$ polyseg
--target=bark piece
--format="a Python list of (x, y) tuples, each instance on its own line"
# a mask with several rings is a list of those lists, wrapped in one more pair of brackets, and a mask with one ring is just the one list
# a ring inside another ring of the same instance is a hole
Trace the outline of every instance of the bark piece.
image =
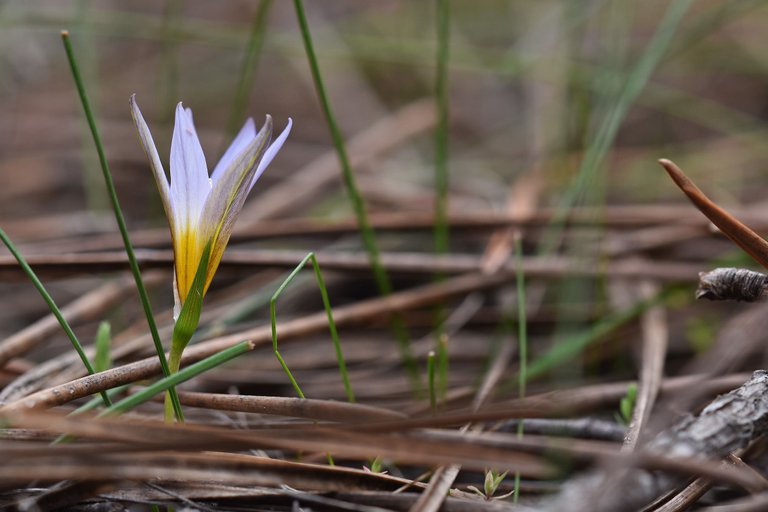
[[(753, 373), (752, 378), (740, 387), (715, 399), (697, 416), (687, 416), (649, 442), (641, 451), (675, 457), (716, 459), (724, 457), (735, 450), (744, 447), (754, 439), (765, 433), (768, 426), (768, 372), (760, 370)], [(560, 494), (545, 504), (544, 510), (588, 510), (596, 512), (605, 511), (634, 510), (647, 504), (652, 500), (682, 482), (681, 477), (665, 473), (633, 468), (608, 468), (573, 480), (564, 486)]]

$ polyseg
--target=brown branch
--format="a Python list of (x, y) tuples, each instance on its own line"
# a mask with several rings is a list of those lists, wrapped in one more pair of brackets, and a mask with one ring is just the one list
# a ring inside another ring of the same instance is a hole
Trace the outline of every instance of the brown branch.
[[(645, 278), (668, 282), (684, 282), (692, 280), (699, 267), (689, 263), (629, 259), (617, 260), (609, 265), (552, 257), (531, 257), (523, 259), (523, 269), (528, 276), (540, 278), (558, 278), (564, 275), (579, 276), (591, 276), (606, 275), (636, 279)], [(127, 269), (127, 260), (123, 252), (104, 252), (104, 253), (33, 255), (27, 257), (28, 262), (39, 275), (50, 275), (65, 276), (86, 273), (119, 271)], [(455, 254), (439, 256), (423, 253), (400, 253), (382, 253), (381, 262), (389, 272), (408, 274), (431, 274), (437, 272), (445, 274), (456, 274), (482, 271), (483, 259), (471, 254)], [(306, 255), (307, 251), (293, 250), (232, 250), (225, 253), (219, 271), (249, 270), (269, 268), (293, 269)], [(359, 252), (321, 252), (316, 253), (323, 270), (370, 272), (370, 265), (366, 254)], [(140, 250), (135, 253), (142, 268), (157, 268), (170, 269), (173, 262), (172, 251)], [(14, 258), (0, 255), (0, 274), (22, 278), (23, 274)], [(512, 273), (516, 270), (514, 262), (508, 262), (499, 269), (499, 273)]]
[(179, 397), (182, 405), (210, 409), (276, 415), (325, 421), (353, 423), (360, 422), (369, 422), (385, 420), (402, 419), (405, 415), (399, 412), (360, 404), (322, 400), (283, 397), (219, 394), (179, 391)]

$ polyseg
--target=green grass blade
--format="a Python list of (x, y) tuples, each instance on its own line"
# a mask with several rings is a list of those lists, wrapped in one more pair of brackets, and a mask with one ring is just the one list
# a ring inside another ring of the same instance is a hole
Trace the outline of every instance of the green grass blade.
[[(132, 272), (160, 363), (164, 375), (170, 375), (167, 361), (157, 328), (146, 289), (144, 285), (119, 202), (101, 140), (74, 54), (68, 31), (62, 31), (61, 36), (68, 59), (73, 77), (96, 148), (108, 193)], [(182, 420), (183, 416), (176, 391), (172, 387), (169, 391), (177, 419)]]
[[(183, 0), (165, 0), (162, 10), (162, 19), (160, 27), (162, 49), (161, 49), (158, 69), (159, 81), (156, 91), (159, 105), (166, 107), (174, 106), (179, 98), (179, 60), (178, 53), (179, 39), (178, 34), (179, 28), (182, 23), (183, 5)], [(172, 121), (170, 114), (164, 114), (162, 120), (164, 125)], [(173, 108), (162, 108), (163, 112), (173, 112)]]
[(95, 341), (96, 353), (94, 360), (94, 366), (97, 372), (105, 371), (110, 368), (112, 363), (111, 358), (111, 327), (109, 321), (102, 321), (98, 328)]
[[(448, 163), (449, 127), (448, 67), (450, 34), (450, 4), (448, 0), (437, 0), (436, 26), (437, 38), (435, 92), (435, 105), (437, 117), (435, 129), (435, 168), (434, 183), (435, 193), (433, 237), (435, 254), (445, 254), (449, 252), (448, 205), (449, 181)], [(443, 303), (435, 307), (435, 324), (437, 363), (439, 375), (439, 396), (444, 400), (447, 393), (448, 369), (449, 364), (445, 328), (446, 311)], [(435, 279), (442, 280), (444, 276), (438, 273)]]
[(428, 389), (430, 408), (433, 413), (435, 413), (437, 408), (437, 396), (435, 384), (435, 353), (433, 350), (428, 352), (427, 359)]
[(519, 395), (522, 399), (526, 393), (526, 384), (528, 380), (527, 366), (528, 350), (526, 300), (525, 275), (523, 268), (523, 257), (520, 237), (515, 240), (516, 272), (516, 287), (518, 307), (518, 316), (519, 372)]
[[(331, 108), (317, 60), (302, 0), (294, 0), (295, 9), (316, 92), (329, 128), (334, 147), (339, 159), (342, 172), (342, 178), (353, 208), (362, 240), (370, 262), (379, 293), (386, 296), (391, 294), (392, 286), (389, 277), (380, 260), (380, 254), (374, 233), (367, 216), (364, 201), (358, 189), (347, 153), (343, 137)], [(420, 388), (418, 368), (412, 353), (410, 339), (402, 319), (399, 315), (393, 315), (392, 328), (399, 345), (404, 364), (415, 390)]]
[[(522, 246), (520, 237), (516, 237), (515, 242), (516, 272), (516, 287), (518, 307), (518, 350), (519, 354), (518, 391), (521, 398), (525, 397), (527, 380), (528, 380), (527, 363), (528, 352), (525, 276), (523, 269), (522, 258)], [(521, 477), (520, 472), (515, 472), (514, 485), (513, 502), (517, 502), (519, 498), (520, 484)], [(523, 438), (523, 420), (518, 422), (517, 434), (518, 438)]]
[(608, 334), (636, 317), (666, 297), (664, 291), (654, 298), (640, 302), (626, 310), (607, 316), (591, 328), (566, 339), (552, 347), (548, 352), (527, 365), (527, 381), (538, 377), (578, 355), (587, 347), (603, 338)]
[(314, 272), (321, 295), (324, 307), (328, 320), (329, 329), (333, 344), (339, 370), (347, 398), (350, 403), (354, 403), (356, 400), (350, 382), (346, 365), (333, 315), (332, 309), (327, 291), (315, 253), (310, 253), (310, 260), (312, 263)]
[(681, 0), (671, 3), (663, 19), (659, 25), (653, 37), (635, 66), (628, 74), (624, 86), (619, 93), (612, 108), (608, 112), (591, 143), (587, 147), (579, 168), (575, 183), (563, 197), (551, 222), (552, 227), (542, 243), (541, 252), (545, 254), (551, 252), (560, 236), (568, 211), (594, 183), (600, 166), (611, 147), (625, 118), (631, 107), (647, 83), (653, 71), (658, 65), (669, 46), (678, 27), (693, 0)]
[(436, 253), (441, 254), (447, 253), (449, 249), (449, 235), (447, 217), (447, 208), (449, 185), (448, 160), (449, 132), (448, 64), (449, 57), (450, 15), (450, 4), (448, 0), (437, 0), (437, 14), (436, 19), (437, 27), (437, 56), (435, 96), (437, 119), (435, 130), (435, 220), (433, 235)]
[[(96, 373), (82, 346), (58, 307), (39, 279), (4, 231), (0, 228), (0, 239), (12, 254), (40, 294), (50, 310), (57, 320), (71, 342), (89, 374)], [(107, 407), (112, 404), (106, 392), (101, 392), (102, 400)]]
[(102, 412), (99, 416), (115, 415), (124, 413), (149, 400), (161, 393), (167, 391), (175, 386), (203, 373), (219, 366), (230, 360), (251, 350), (252, 346), (249, 342), (244, 341), (229, 348), (191, 365), (170, 376), (164, 378), (156, 382), (139, 392), (118, 402), (108, 409)]
[[(230, 141), (236, 134), (240, 124), (244, 121), (243, 114), (247, 109), (248, 97), (254, 82), (255, 72), (263, 46), (266, 23), (273, 0), (261, 0), (253, 20), (241, 67), (236, 90), (233, 98), (225, 133), (230, 136), (225, 139)], [(221, 150), (222, 155), (226, 147)]]
[[(437, 380), (437, 388), (438, 396), (441, 400), (445, 401), (447, 397), (448, 385), (449, 359), (448, 343), (449, 338), (446, 332), (440, 332), (437, 339), (436, 348), (437, 362), (436, 360)], [(443, 330), (439, 328), (438, 331)]]
[(284, 290), (296, 277), (309, 261), (311, 261), (327, 317), (339, 369), (346, 394), (349, 402), (355, 402), (355, 397), (350, 383), (347, 369), (336, 327), (329, 298), (315, 254), (310, 251), (304, 258), (292, 271), (273, 294), (270, 303), (270, 314), (272, 334), (273, 351), (283, 370), (300, 398), (306, 398), (279, 351), (277, 336), (276, 306), (277, 300)]
[[(93, 8), (87, 0), (80, 0), (76, 3), (75, 12), (75, 23), (77, 32), (83, 42), (80, 55), (81, 71), (86, 80), (96, 85), (91, 93), (97, 97), (99, 93), (98, 84), (98, 45), (94, 44), (93, 15)], [(89, 210), (100, 213), (109, 210), (108, 199), (101, 183), (100, 171), (95, 156), (85, 148), (90, 148), (90, 134), (86, 123), (82, 123), (81, 127), (82, 163), (82, 178), (86, 204)]]

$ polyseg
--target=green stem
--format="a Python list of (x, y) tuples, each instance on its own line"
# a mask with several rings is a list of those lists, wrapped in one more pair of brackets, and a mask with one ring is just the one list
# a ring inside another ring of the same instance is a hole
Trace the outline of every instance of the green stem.
[(435, 383), (435, 351), (430, 351), (427, 356), (428, 391), (429, 395), (430, 407), (432, 413), (436, 413), (437, 405)]
[[(130, 268), (135, 280), (136, 285), (163, 373), (166, 377), (170, 374), (164, 350), (159, 335), (152, 311), (148, 295), (144, 285), (119, 202), (101, 140), (76, 61), (68, 32), (62, 31), (61, 36), (68, 59), (73, 77), (94, 142), (98, 155), (107, 190), (129, 262)], [(179, 421), (183, 421), (183, 415), (176, 391), (173, 387), (169, 391), (176, 417)]]
[(568, 213), (573, 206), (584, 194), (595, 186), (597, 174), (616, 137), (629, 110), (642, 91), (670, 44), (673, 38), (678, 32), (677, 28), (693, 0), (679, 0), (670, 4), (653, 37), (635, 66), (628, 72), (624, 85), (601, 123), (595, 136), (586, 149), (577, 174), (575, 182), (568, 190), (560, 201), (550, 222), (550, 227), (540, 245), (540, 254), (548, 254), (554, 250), (565, 227), (565, 223)]
[(329, 329), (334, 347), (338, 365), (346, 395), (349, 402), (353, 404), (356, 400), (350, 382), (347, 369), (333, 315), (332, 309), (327, 291), (315, 253), (310, 253), (309, 257), (311, 261), (322, 299), (324, 308), (328, 319)]
[[(519, 235), (515, 240), (516, 272), (516, 285), (518, 308), (518, 321), (519, 367), (518, 380), (519, 394), (520, 398), (524, 398), (526, 393), (526, 386), (528, 377), (527, 372), (527, 355), (528, 351), (527, 342), (527, 319), (526, 308), (525, 275), (523, 270), (522, 257), (522, 245)], [(513, 502), (517, 502), (519, 498), (520, 482), (521, 477), (520, 472), (515, 472)], [(521, 418), (518, 424), (517, 433), (518, 438), (523, 438), (523, 422)]]
[(252, 88), (258, 60), (263, 46), (265, 27), (272, 0), (262, 0), (253, 19), (248, 41), (246, 46), (237, 86), (234, 96), (225, 132), (230, 136), (228, 140), (235, 135), (247, 106), (249, 93)]
[(270, 300), (270, 314), (272, 334), (273, 351), (278, 361), (300, 399), (306, 397), (289, 369), (278, 349), (276, 315), (276, 309), (277, 299), (305, 266), (307, 262), (311, 260), (327, 317), (339, 369), (348, 401), (354, 403), (355, 397), (350, 382), (346, 365), (336, 327), (329, 298), (315, 253), (310, 252), (303, 259), (292, 271), (273, 294)]
[[(342, 178), (353, 208), (364, 246), (367, 252), (379, 293), (385, 296), (390, 295), (392, 291), (392, 286), (388, 275), (380, 261), (380, 254), (374, 232), (369, 223), (363, 199), (357, 187), (346, 150), (344, 140), (331, 108), (325, 89), (315, 52), (303, 5), (302, 0), (294, 0), (295, 9), (314, 84), (342, 170)], [(418, 368), (410, 346), (410, 340), (402, 318), (395, 314), (392, 318), (392, 328), (397, 339), (405, 367), (408, 371), (414, 388), (419, 389), (420, 385)]]
[[(88, 372), (91, 375), (96, 373), (82, 346), (58, 307), (39, 279), (4, 231), (0, 228), (0, 239), (5, 245), (17, 261), (25, 273), (32, 282), (68, 337)], [(104, 404), (108, 407), (112, 404), (106, 392), (102, 391), (101, 394)]]
[(437, 66), (435, 98), (437, 116), (435, 134), (435, 215), (434, 236), (435, 252), (439, 254), (447, 253), (449, 249), (449, 235), (447, 217), (447, 209), (449, 182), (448, 165), (449, 104), (448, 93), (448, 76), (450, 12), (450, 5), (448, 0), (437, 0)]

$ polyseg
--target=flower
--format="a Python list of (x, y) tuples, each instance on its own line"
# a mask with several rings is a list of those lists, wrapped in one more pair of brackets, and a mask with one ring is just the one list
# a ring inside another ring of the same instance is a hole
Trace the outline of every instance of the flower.
[(140, 140), (149, 159), (172, 235), (175, 266), (174, 287), (175, 305), (174, 312), (176, 317), (189, 292), (205, 248), (210, 242), (210, 255), (206, 271), (205, 294), (218, 267), (239, 213), (250, 190), (281, 148), (292, 127), (291, 118), (281, 134), (272, 142), (272, 119), (268, 114), (262, 127), (257, 133), (253, 119), (248, 119), (209, 176), (206, 161), (194, 126), (191, 110), (183, 108), (181, 101), (177, 106), (170, 155), (170, 183), (167, 179), (151, 134), (133, 95), (130, 100), (132, 115), (138, 129)]

